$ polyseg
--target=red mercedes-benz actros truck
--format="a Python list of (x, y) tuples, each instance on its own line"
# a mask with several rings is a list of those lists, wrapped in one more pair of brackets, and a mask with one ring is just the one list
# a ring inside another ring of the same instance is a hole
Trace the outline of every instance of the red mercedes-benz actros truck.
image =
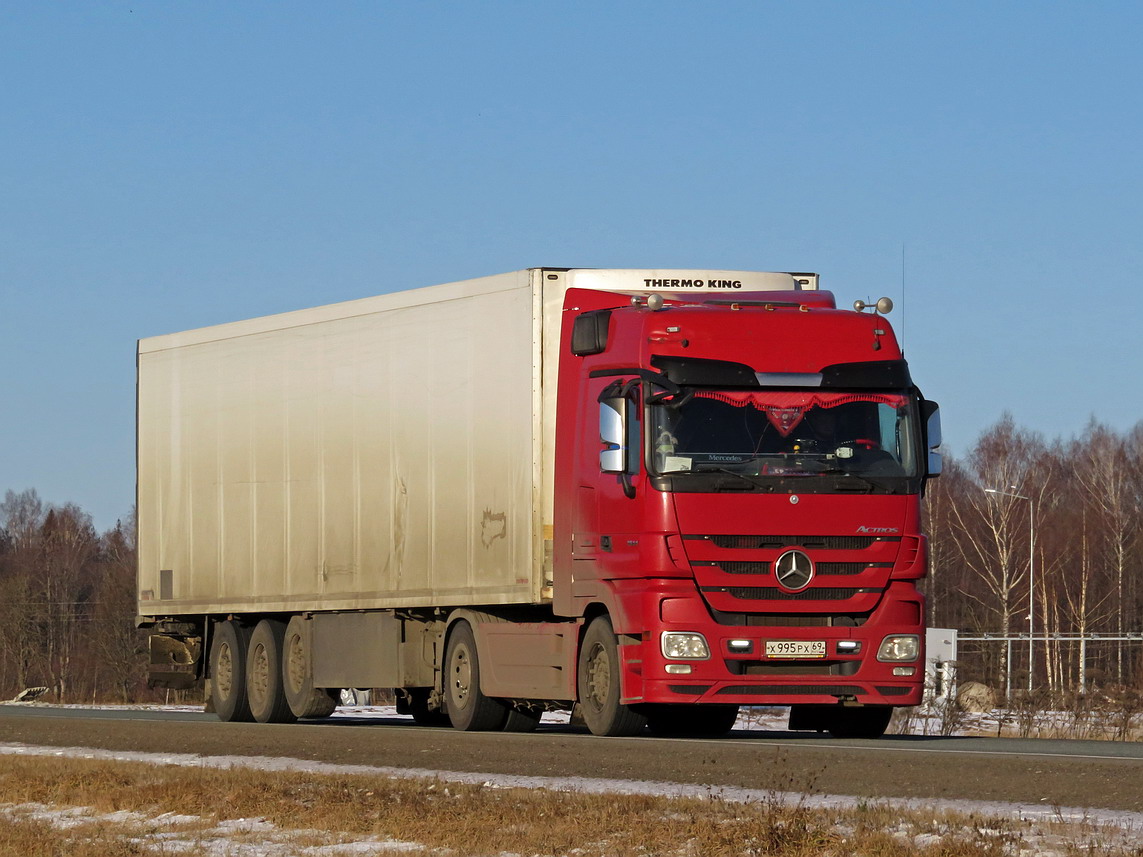
[(916, 388), (881, 303), (840, 310), (814, 274), (687, 270), (609, 270), (538, 268), (141, 340), (138, 355), (139, 624), (151, 628), (151, 681), (182, 688), (204, 680), (208, 701), (224, 720), (288, 721), (329, 715), (343, 687), (389, 688), (415, 721), (472, 730), (534, 728), (544, 710), (577, 708), (594, 734), (720, 734), (730, 729), (741, 705), (790, 705), (790, 727), (872, 738), (884, 733), (893, 707), (918, 704), (923, 683), (923, 599), (915, 584), (927, 568), (919, 508), (925, 482), (940, 471), (938, 410)]

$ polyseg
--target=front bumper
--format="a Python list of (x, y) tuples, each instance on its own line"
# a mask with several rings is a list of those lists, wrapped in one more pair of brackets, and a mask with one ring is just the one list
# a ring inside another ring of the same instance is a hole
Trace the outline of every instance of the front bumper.
[[(876, 606), (859, 624), (834, 624), (831, 617), (816, 616), (816, 624), (796, 624), (798, 616), (783, 625), (728, 625), (717, 622), (693, 586), (677, 586), (670, 594), (657, 587), (633, 596), (645, 598), (641, 614), (652, 620), (623, 647), (624, 703), (712, 703), (749, 705), (833, 704), (839, 702), (897, 706), (920, 704), (924, 683), (923, 602), (912, 581), (892, 581)], [(664, 657), (660, 641), (664, 631), (699, 633), (706, 639), (710, 657), (701, 660)], [(888, 635), (917, 635), (919, 644), (915, 660), (883, 662), (876, 655)], [(838, 623), (851, 621), (837, 616)]]

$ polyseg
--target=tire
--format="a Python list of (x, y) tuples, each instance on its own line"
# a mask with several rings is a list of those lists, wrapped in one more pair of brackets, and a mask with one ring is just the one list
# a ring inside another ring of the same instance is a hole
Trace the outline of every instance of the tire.
[(501, 729), (507, 720), (508, 710), (503, 703), (487, 696), (480, 689), (479, 661), (473, 630), (467, 621), (460, 621), (453, 628), (449, 636), (446, 652), (444, 677), (446, 706), (449, 719), (454, 728), (463, 731), (488, 731)]
[(630, 706), (621, 703), (621, 669), (617, 641), (610, 618), (606, 616), (599, 616), (589, 625), (582, 642), (578, 660), (577, 679), (578, 697), (584, 720), (592, 734), (600, 736), (633, 736), (643, 731), (647, 724), (647, 717)]
[(648, 726), (653, 734), (663, 736), (708, 737), (719, 737), (725, 735), (733, 728), (739, 714), (739, 705), (691, 705), (657, 705), (646, 711), (648, 718)]
[(225, 722), (249, 722), (253, 720), (246, 689), (246, 663), (251, 634), (250, 629), (232, 620), (215, 623), (210, 658), (210, 675), (212, 683), (212, 702), (219, 719)]
[(875, 706), (871, 705), (860, 708), (841, 709), (833, 712), (827, 729), (834, 738), (876, 739), (884, 735), (892, 715), (892, 708), (888, 706)]
[(540, 721), (541, 713), (539, 709), (534, 710), (514, 707), (509, 707), (506, 720), (501, 731), (523, 733), (535, 731)]
[(288, 705), (295, 718), (327, 718), (337, 706), (337, 701), (326, 689), (313, 687), (312, 635), (309, 621), (299, 616), (293, 616), (286, 627), (283, 643), (281, 663), (283, 687)]
[(283, 678), (282, 655), (286, 626), (283, 621), (264, 619), (258, 623), (251, 637), (246, 662), (246, 684), (250, 710), (255, 720), (261, 723), (284, 723), (293, 722), (297, 719), (291, 710), (286, 697)]

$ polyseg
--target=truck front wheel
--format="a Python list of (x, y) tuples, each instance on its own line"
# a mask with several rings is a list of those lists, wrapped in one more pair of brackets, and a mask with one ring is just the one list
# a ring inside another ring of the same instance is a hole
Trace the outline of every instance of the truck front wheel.
[(507, 720), (508, 710), (504, 704), (484, 694), (480, 688), (480, 668), (474, 634), (468, 622), (460, 621), (453, 628), (449, 636), (445, 661), (445, 694), (448, 717), (454, 728), (464, 731), (484, 731), (501, 729)]
[(647, 717), (621, 702), (621, 668), (616, 637), (609, 616), (598, 616), (589, 626), (583, 640), (578, 660), (577, 685), (580, 706), (585, 723), (593, 734), (603, 736), (633, 736), (643, 731), (647, 724)]
[(248, 722), (253, 719), (246, 691), (246, 663), (251, 633), (250, 629), (232, 620), (215, 623), (210, 659), (210, 670), (212, 698), (216, 714), (223, 722)]
[(256, 627), (250, 639), (246, 668), (247, 695), (251, 712), (255, 720), (262, 723), (286, 723), (297, 720), (287, 702), (284, 688), (282, 664), (283, 641), (285, 636), (285, 623), (277, 620), (263, 619)]

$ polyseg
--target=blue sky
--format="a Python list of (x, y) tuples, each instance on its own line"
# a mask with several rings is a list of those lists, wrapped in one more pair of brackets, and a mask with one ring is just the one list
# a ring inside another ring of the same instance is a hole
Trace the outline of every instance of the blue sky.
[(817, 270), (842, 303), (889, 294), (916, 380), (942, 407), (948, 446), (961, 453), (1004, 411), (1049, 437), (1077, 434), (1092, 415), (1122, 430), (1140, 421), (1143, 172), (1138, 142), (1143, 136), (1143, 6), (1133, 3), (865, 3), (213, 2), (55, 2), (0, 6), (0, 392), (0, 490), (34, 487), (50, 502), (79, 502), (105, 529), (133, 504), (134, 348), (139, 337), (529, 266)]

